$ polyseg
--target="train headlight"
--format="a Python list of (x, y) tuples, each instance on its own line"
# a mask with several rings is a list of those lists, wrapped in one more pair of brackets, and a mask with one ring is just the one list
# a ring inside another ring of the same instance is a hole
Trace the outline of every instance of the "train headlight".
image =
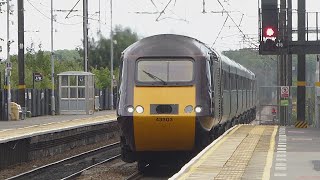
[(136, 108), (136, 112), (140, 114), (144, 112), (144, 108), (141, 106), (137, 106)]
[(191, 113), (193, 110), (193, 106), (191, 105), (187, 105), (189, 106), (186, 106), (184, 110), (186, 114), (187, 113)]
[(201, 113), (202, 111), (202, 107), (200, 106), (196, 106), (195, 109), (196, 114), (197, 113)]
[(132, 113), (134, 112), (134, 107), (130, 106), (127, 107), (127, 112)]

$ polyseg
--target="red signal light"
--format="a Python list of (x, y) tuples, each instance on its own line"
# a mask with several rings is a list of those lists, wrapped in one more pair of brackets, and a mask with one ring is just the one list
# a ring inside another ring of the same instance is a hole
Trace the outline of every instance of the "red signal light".
[(277, 34), (275, 29), (271, 27), (266, 27), (264, 31), (264, 37), (275, 37), (276, 35)]
[(268, 28), (266, 31), (267, 36), (273, 36), (275, 33), (273, 29), (272, 28)]

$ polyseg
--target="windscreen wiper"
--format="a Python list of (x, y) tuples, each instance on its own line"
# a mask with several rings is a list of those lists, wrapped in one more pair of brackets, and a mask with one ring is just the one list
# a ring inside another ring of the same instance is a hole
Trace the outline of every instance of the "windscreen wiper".
[(144, 70), (142, 71), (145, 73), (150, 77), (155, 80), (160, 80), (165, 86), (167, 83), (167, 82), (156, 76)]

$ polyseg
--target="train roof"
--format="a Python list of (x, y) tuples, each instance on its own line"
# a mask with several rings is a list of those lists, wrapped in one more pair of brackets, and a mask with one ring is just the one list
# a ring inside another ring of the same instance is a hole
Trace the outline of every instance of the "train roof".
[(253, 79), (254, 75), (252, 72), (240, 64), (235, 61), (230, 59), (226, 56), (220, 53), (219, 54), (220, 58), (221, 56), (222, 63), (222, 67), (224, 70), (229, 71), (228, 69), (230, 66), (230, 73), (237, 74), (244, 77), (251, 79)]
[[(176, 56), (177, 54), (181, 54), (181, 56), (188, 56), (192, 57), (197, 56), (206, 56), (209, 52), (214, 53), (221, 58), (222, 62), (222, 68), (226, 70), (229, 65), (231, 73), (237, 74), (246, 78), (253, 79), (255, 75), (250, 71), (238, 63), (232, 60), (220, 53), (211, 48), (204, 43), (194, 38), (186, 36), (173, 34), (160, 34), (144, 38), (134, 43), (124, 50), (123, 53), (124, 57), (129, 56), (141, 57), (164, 56)], [(183, 46), (180, 45), (183, 44)]]
[[(181, 54), (183, 56), (202, 56), (210, 51), (210, 50), (205, 44), (198, 40), (187, 36), (171, 34), (159, 34), (161, 35), (156, 35), (144, 38), (138, 41), (131, 45), (123, 51), (124, 56), (169, 56), (173, 56), (177, 54)], [(183, 44), (183, 46), (180, 45)]]

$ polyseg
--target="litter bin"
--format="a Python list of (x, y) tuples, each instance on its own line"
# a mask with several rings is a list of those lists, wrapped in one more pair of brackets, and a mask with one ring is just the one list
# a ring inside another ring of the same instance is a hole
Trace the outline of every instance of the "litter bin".
[(18, 104), (14, 102), (11, 102), (11, 112), (10, 117), (11, 115), (11, 120), (19, 120), (19, 111), (21, 111), (21, 106)]

